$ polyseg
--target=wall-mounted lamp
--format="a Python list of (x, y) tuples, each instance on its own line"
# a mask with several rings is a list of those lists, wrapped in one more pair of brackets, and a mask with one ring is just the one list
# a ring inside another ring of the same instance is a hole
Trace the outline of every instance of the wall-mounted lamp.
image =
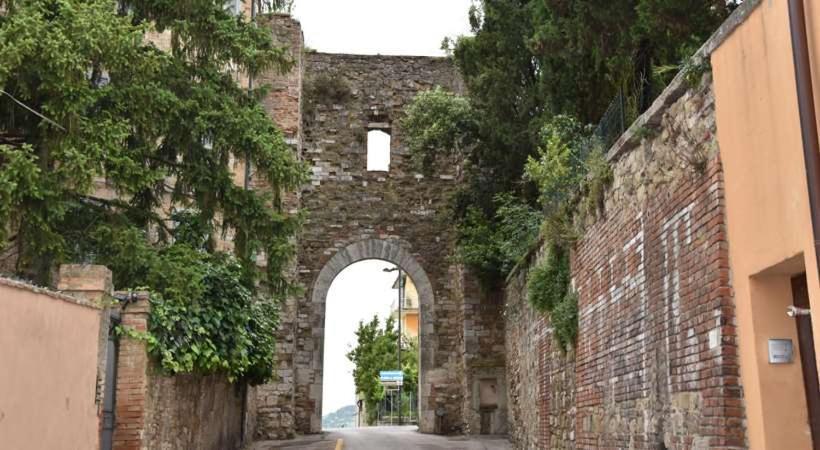
[(810, 316), (810, 309), (797, 307), (792, 305), (787, 307), (786, 314), (790, 317), (806, 316)]

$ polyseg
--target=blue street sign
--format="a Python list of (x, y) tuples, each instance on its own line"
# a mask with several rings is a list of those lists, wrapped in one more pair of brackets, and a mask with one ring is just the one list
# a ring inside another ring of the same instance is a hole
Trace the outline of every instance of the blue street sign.
[(403, 382), (403, 371), (380, 371), (380, 382)]

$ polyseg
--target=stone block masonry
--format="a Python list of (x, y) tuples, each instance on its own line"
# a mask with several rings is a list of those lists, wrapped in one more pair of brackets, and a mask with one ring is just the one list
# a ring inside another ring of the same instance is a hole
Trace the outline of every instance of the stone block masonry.
[[(304, 210), (308, 216), (297, 240), (298, 260), (293, 273), (306, 290), (305, 295), (284, 301), (277, 338), (278, 367), (273, 382), (257, 388), (255, 399), (257, 416), (255, 436), (259, 439), (278, 439), (321, 431), (325, 296), (332, 279), (346, 266), (361, 259), (378, 258), (401, 265), (420, 287), (421, 312), (420, 335), (420, 425), (421, 431), (450, 433), (469, 430), (462, 410), (472, 404), (464, 382), (465, 352), (463, 295), (459, 290), (462, 283), (454, 276), (460, 269), (450, 261), (454, 239), (446, 208), (458, 182), (460, 164), (455, 160), (436, 168), (431, 175), (416, 173), (399, 124), (405, 107), (418, 93), (438, 86), (457, 92), (462, 90), (461, 80), (452, 62), (444, 58), (397, 56), (327, 54), (303, 51), (303, 40), (299, 23), (286, 16), (274, 15), (269, 20), (277, 42), (288, 47), (296, 65), (285, 75), (263, 75), (259, 80), (274, 88), (262, 102), (271, 117), (281, 127), (312, 175), (308, 185), (287, 200), (289, 210)], [(373, 129), (390, 134), (390, 161), (388, 171), (367, 171), (367, 135)], [(503, 363), (495, 362), (492, 375), (503, 375)], [(496, 424), (504, 424), (502, 412), (497, 413)]]
[[(299, 276), (310, 297), (320, 271), (340, 249), (369, 240), (388, 241), (412, 255), (429, 278), (434, 302), (421, 305), (422, 401), (422, 428), (432, 432), (435, 425), (434, 409), (446, 408), (444, 430), (452, 430), (461, 426), (460, 349), (462, 344), (460, 307), (456, 302), (448, 274), (450, 267), (447, 257), (452, 247), (453, 237), (444, 215), (449, 195), (454, 191), (457, 166), (441, 167), (431, 175), (423, 176), (415, 171), (404, 143), (400, 122), (404, 108), (419, 92), (439, 86), (452, 90), (461, 88), (455, 70), (449, 61), (440, 58), (339, 55), (310, 53), (305, 56), (305, 87), (303, 101), (303, 157), (311, 167), (311, 183), (301, 192), (301, 207), (307, 211), (308, 219), (299, 238)], [(295, 402), (295, 427), (300, 432), (318, 432), (320, 426), (324, 324), (324, 297), (311, 302), (299, 302), (294, 332)], [(387, 131), (391, 137), (389, 171), (367, 171), (367, 132), (372, 129)], [(317, 92), (336, 91), (336, 98), (317, 97)], [(385, 259), (399, 263), (389, 255)]]
[(722, 172), (717, 143), (711, 74), (706, 74), (697, 88), (675, 83), (670, 89), (674, 97), (664, 96), (643, 119), (641, 136), (618, 142), (609, 155), (615, 179), (605, 196), (604, 214), (588, 225), (572, 252), (572, 282), (579, 295), (579, 334), (574, 354), (564, 355), (555, 350), (548, 319), (534, 312), (526, 301), (526, 266), (509, 279), (506, 294), (508, 369), (511, 403), (511, 434), (521, 448), (741, 448), (745, 446), (744, 412), (739, 376), (735, 322), (725, 229)]

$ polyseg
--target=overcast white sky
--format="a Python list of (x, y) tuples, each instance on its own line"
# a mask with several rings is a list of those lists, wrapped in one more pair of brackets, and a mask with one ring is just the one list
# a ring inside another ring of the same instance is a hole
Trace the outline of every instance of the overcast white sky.
[(301, 22), (307, 46), (318, 51), (334, 53), (421, 55), (442, 56), (440, 45), (444, 37), (455, 37), (469, 32), (467, 13), (472, 0), (295, 0), (293, 14)]
[(396, 299), (397, 291), (392, 289), (392, 285), (395, 280), (396, 272), (385, 273), (382, 268), (393, 268), (393, 264), (379, 260), (365, 260), (349, 266), (340, 273), (330, 287), (326, 301), (323, 391), (323, 416), (333, 412), (344, 406), (355, 404), (355, 389), (352, 374), (354, 366), (345, 356), (356, 344), (355, 332), (360, 321), (370, 321), (375, 314), (380, 318), (382, 323), (390, 314), (391, 302)]

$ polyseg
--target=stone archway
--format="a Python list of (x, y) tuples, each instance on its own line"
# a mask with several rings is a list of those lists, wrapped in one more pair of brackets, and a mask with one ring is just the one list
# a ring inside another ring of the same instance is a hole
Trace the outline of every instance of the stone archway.
[[(465, 374), (465, 355), (475, 355), (484, 342), (502, 336), (495, 309), (485, 314), (491, 337), (475, 333), (465, 337), (465, 316), (478, 317), (483, 311), (461, 269), (451, 259), (456, 233), (446, 214), (459, 185), (460, 164), (454, 161), (443, 162), (426, 174), (417, 172), (401, 122), (406, 107), (418, 93), (440, 86), (458, 93), (463, 87), (455, 66), (446, 58), (370, 55), (340, 55), (301, 51), (303, 41), (298, 22), (282, 16), (274, 16), (278, 39), (292, 49), (295, 70), (285, 76), (270, 74), (266, 80), (274, 87), (265, 101), (266, 108), (310, 170), (310, 181), (296, 195), (285, 198), (288, 209), (308, 212), (296, 242), (297, 258), (293, 270), (298, 282), (308, 291), (285, 299), (281, 307), (277, 337), (277, 363), (273, 381), (257, 387), (252, 406), (257, 412), (255, 434), (258, 439), (282, 439), (321, 431), (325, 306), (325, 298), (333, 278), (349, 264), (365, 259), (382, 259), (401, 266), (414, 280), (420, 292), (420, 336), (419, 425), (422, 432), (456, 433), (465, 430), (464, 410), (469, 401)], [(374, 129), (390, 133), (389, 163), (385, 170), (369, 170), (367, 136)], [(343, 93), (328, 97), (328, 91)]]
[[(426, 273), (414, 256), (396, 240), (366, 239), (351, 244), (339, 251), (323, 266), (312, 287), (311, 301), (316, 309), (325, 312), (328, 292), (334, 280), (345, 268), (357, 262), (374, 259), (386, 261), (397, 265), (413, 280), (418, 291), (420, 316), (419, 331), (419, 427), (423, 430), (432, 430), (433, 424), (429, 422), (435, 411), (426, 411), (426, 407), (431, 386), (429, 373), (433, 359), (432, 355), (434, 351), (431, 315), (434, 305), (434, 293), (432, 285)], [(316, 397), (317, 405), (313, 412), (312, 423), (321, 423), (323, 378), (323, 368), (319, 368), (313, 395), (318, 390)], [(325, 315), (322, 313), (321, 334), (316, 333), (315, 344), (319, 360), (323, 360), (324, 344)]]

